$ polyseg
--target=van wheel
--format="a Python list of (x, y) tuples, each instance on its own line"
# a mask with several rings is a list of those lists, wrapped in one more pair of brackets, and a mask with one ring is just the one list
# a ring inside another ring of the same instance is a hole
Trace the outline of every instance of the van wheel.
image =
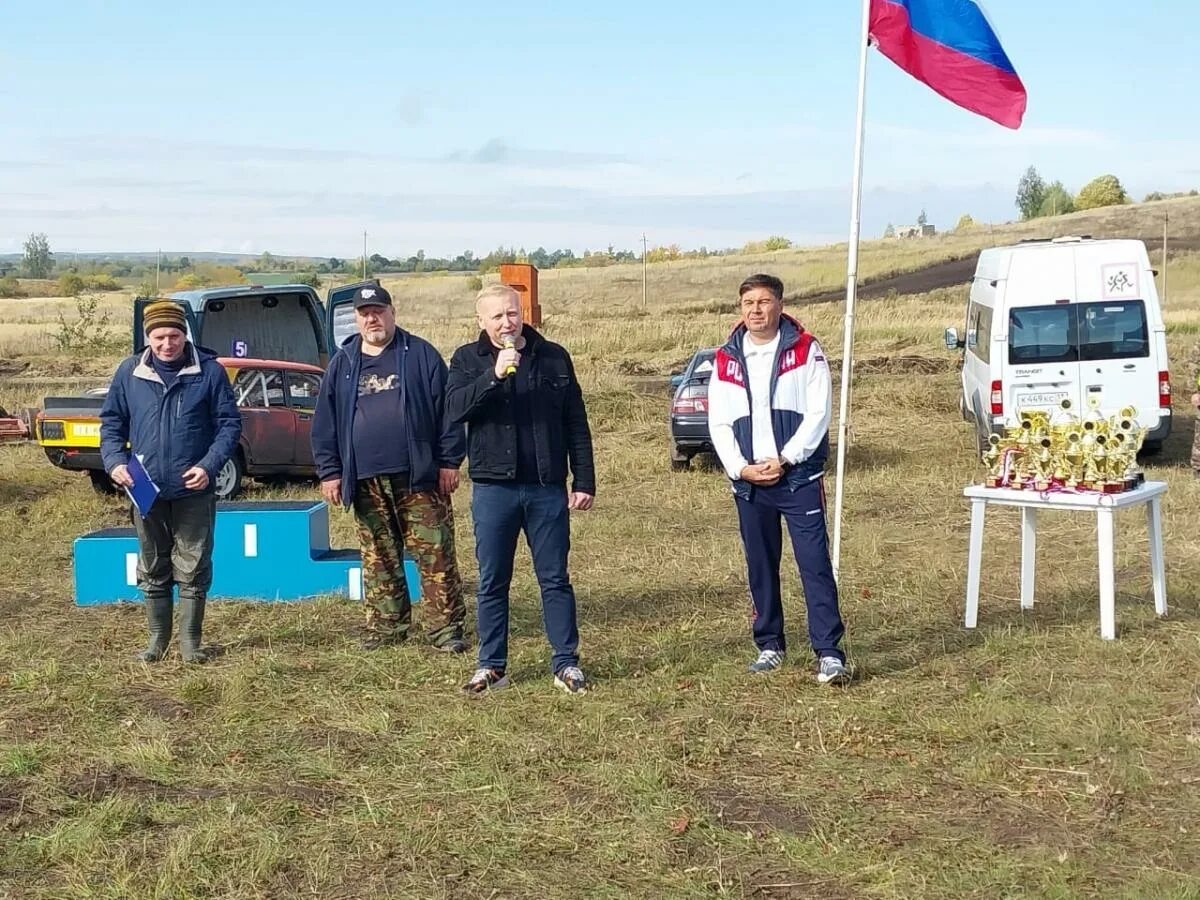
[(117, 495), (118, 489), (106, 472), (99, 470), (89, 470), (88, 473), (91, 484), (93, 488), (98, 494), (106, 496)]
[(976, 429), (977, 459), (988, 450), (990, 434), (980, 432)]
[(1155, 456), (1161, 454), (1164, 444), (1160, 441), (1145, 441), (1140, 451), (1140, 455), (1147, 456)]
[(236, 452), (223, 465), (216, 475), (214, 488), (217, 499), (223, 501), (232, 499), (240, 492), (244, 475), (244, 466), (242, 462), (240, 452)]

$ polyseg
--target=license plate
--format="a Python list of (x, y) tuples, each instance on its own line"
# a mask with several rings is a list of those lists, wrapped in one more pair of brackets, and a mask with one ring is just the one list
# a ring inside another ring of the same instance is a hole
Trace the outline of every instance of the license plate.
[(1017, 396), (1017, 409), (1059, 407), (1062, 401), (1068, 397), (1068, 392), (1046, 392), (1030, 393)]
[(98, 438), (100, 435), (100, 423), (82, 423), (80, 424), (73, 424), (69, 426), (70, 430), (72, 436), (78, 438)]

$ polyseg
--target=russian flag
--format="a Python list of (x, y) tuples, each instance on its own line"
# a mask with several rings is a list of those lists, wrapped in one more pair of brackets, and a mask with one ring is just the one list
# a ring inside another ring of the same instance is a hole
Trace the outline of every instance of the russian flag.
[(1026, 107), (1026, 90), (977, 0), (871, 0), (869, 33), (882, 53), (911, 75), (954, 103), (1014, 130), (1020, 126)]

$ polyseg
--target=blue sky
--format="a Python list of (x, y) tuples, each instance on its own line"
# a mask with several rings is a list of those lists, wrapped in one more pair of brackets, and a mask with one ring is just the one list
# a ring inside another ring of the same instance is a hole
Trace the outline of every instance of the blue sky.
[[(0, 28), (0, 252), (16, 251), (30, 231), (46, 231), (55, 250), (198, 250), (358, 255), (365, 228), (372, 251), (394, 256), (486, 251), (498, 245), (634, 248), (644, 230), (654, 244), (723, 247), (778, 233), (804, 243), (843, 240), (846, 232), (857, 69), (858, 4), (809, 2), (737, 4), (614, 2), (588, 7), (542, 2), (423, 4), (356, 1), (273, 4), (219, 0), (187, 6), (159, 2), (75, 0), (67, 4), (6, 4)], [(990, 0), (987, 10), (1030, 94), (1025, 126), (1015, 133), (954, 107), (871, 51), (863, 233), (914, 220), (923, 207), (936, 225), (949, 226), (963, 212), (995, 222), (1011, 218), (1016, 180), (1030, 163), (1073, 190), (1098, 173), (1117, 173), (1132, 194), (1200, 187), (1200, 68), (1194, 46), (1200, 10), (1188, 0), (1068, 3)]]

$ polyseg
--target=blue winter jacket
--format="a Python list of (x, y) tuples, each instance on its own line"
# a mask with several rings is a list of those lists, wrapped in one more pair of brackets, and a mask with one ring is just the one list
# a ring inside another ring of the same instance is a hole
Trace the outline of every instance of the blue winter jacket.
[[(141, 458), (148, 474), (160, 489), (160, 497), (168, 500), (213, 491), (217, 473), (236, 450), (241, 436), (242, 423), (226, 371), (211, 351), (186, 343), (184, 351), (189, 360), (168, 389), (150, 363), (150, 348), (123, 361), (115, 372), (101, 411), (101, 456), (106, 472), (129, 462), (130, 449)], [(202, 491), (192, 491), (183, 485), (183, 472), (198, 465), (208, 473), (210, 484)]]
[[(464, 426), (448, 421), (444, 413), (447, 365), (436, 349), (423, 339), (397, 328), (401, 400), (410, 466), (410, 491), (436, 490), (439, 468), (459, 468), (466, 452)], [(348, 507), (352, 502), (357, 481), (353, 439), (353, 427), (362, 357), (362, 336), (354, 335), (345, 341), (331, 360), (323, 380), (312, 424), (311, 441), (317, 475), (322, 481), (341, 476), (341, 500)]]

